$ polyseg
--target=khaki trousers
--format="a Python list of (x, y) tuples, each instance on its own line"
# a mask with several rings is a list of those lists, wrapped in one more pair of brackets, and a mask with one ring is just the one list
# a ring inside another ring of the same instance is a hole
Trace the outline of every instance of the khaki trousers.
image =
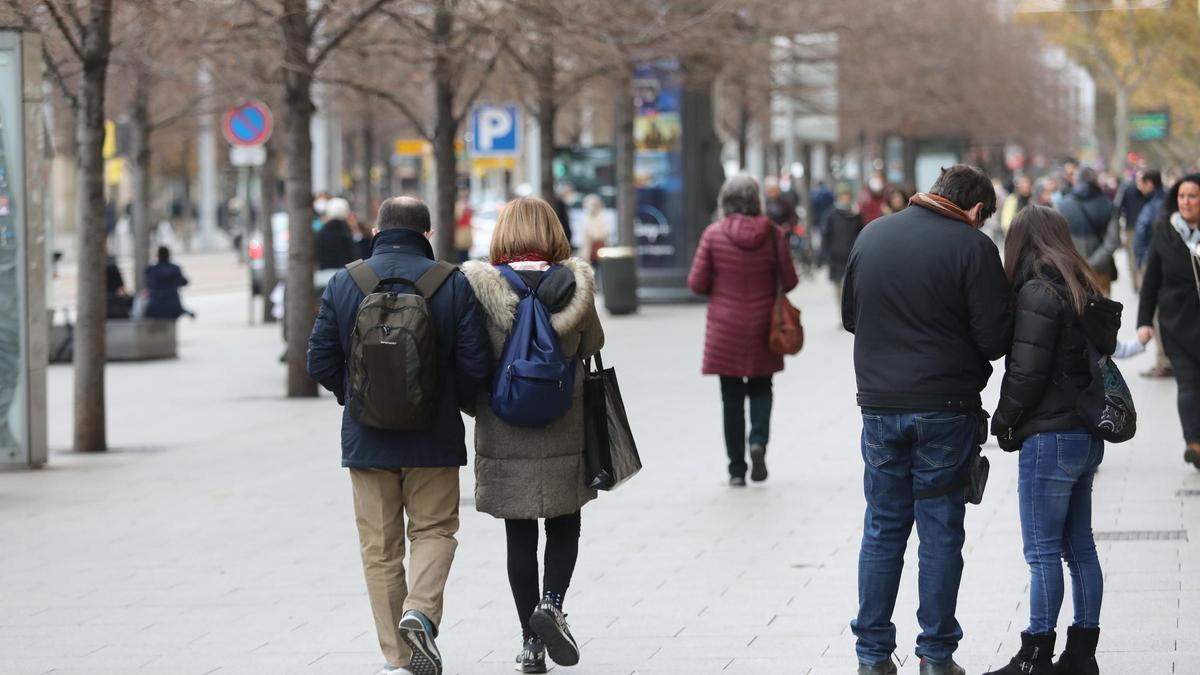
[[(381, 649), (389, 666), (403, 666), (409, 663), (412, 653), (399, 637), (398, 624), (404, 612), (413, 609), (423, 612), (436, 627), (442, 620), (444, 590), (457, 545), (455, 535), (459, 527), (459, 467), (440, 468), (409, 468), (396, 471), (350, 468), (355, 512), (367, 589)], [(404, 565), (406, 529), (405, 514), (407, 518), (407, 538), (410, 543), (410, 563), (407, 577)]]

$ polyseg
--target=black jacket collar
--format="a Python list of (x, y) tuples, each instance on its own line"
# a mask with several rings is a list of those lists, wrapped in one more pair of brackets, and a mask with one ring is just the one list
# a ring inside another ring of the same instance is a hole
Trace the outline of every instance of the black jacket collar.
[(372, 255), (387, 253), (396, 253), (423, 256), (431, 260), (435, 259), (432, 246), (422, 233), (403, 228), (397, 228), (381, 231), (375, 235), (372, 241)]

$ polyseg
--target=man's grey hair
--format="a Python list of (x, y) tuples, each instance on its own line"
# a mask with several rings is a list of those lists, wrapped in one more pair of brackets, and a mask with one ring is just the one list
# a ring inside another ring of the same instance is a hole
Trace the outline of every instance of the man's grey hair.
[(762, 214), (762, 200), (758, 182), (751, 175), (744, 173), (739, 173), (726, 180), (719, 193), (719, 205), (721, 216), (725, 217), (735, 214), (757, 216)]

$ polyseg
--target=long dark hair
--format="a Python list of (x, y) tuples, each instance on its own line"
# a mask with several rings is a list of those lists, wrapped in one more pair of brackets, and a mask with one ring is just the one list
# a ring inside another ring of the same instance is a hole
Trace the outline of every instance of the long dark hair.
[(1184, 176), (1171, 187), (1164, 200), (1161, 214), (1161, 218), (1169, 219), (1172, 215), (1178, 211), (1178, 195), (1181, 185), (1185, 183), (1192, 183), (1200, 186), (1200, 173), (1193, 173)]
[(1030, 278), (1055, 282), (1060, 278), (1065, 285), (1071, 302), (1078, 314), (1082, 314), (1089, 295), (1100, 294), (1098, 281), (1089, 264), (1076, 249), (1071, 238), (1067, 219), (1056, 211), (1042, 206), (1030, 205), (1019, 211), (1013, 220), (1006, 238), (1005, 253), (1005, 271), (1010, 284), (1014, 286)]

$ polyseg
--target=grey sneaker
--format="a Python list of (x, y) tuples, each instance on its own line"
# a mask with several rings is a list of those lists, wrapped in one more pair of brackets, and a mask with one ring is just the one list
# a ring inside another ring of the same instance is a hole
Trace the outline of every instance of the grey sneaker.
[(920, 675), (966, 675), (965, 669), (956, 663), (952, 658), (947, 663), (935, 663), (922, 658), (920, 664)]
[(517, 656), (515, 671), (523, 673), (547, 673), (546, 658), (546, 652), (545, 645), (539, 640), (535, 638), (524, 639), (521, 653)]
[(859, 663), (857, 675), (897, 675), (898, 671), (894, 662), (890, 660), (882, 663), (871, 665)]
[(414, 675), (443, 675), (442, 658), (435, 642), (436, 630), (431, 621), (422, 613), (416, 610), (409, 610), (403, 616), (398, 626), (401, 637), (411, 650), (412, 654), (412, 659), (406, 669)]
[(580, 657), (579, 648), (569, 629), (565, 614), (551, 602), (543, 601), (536, 607), (529, 620), (530, 628), (534, 631), (545, 645), (551, 659), (557, 664), (563, 666), (572, 666), (578, 664)]

